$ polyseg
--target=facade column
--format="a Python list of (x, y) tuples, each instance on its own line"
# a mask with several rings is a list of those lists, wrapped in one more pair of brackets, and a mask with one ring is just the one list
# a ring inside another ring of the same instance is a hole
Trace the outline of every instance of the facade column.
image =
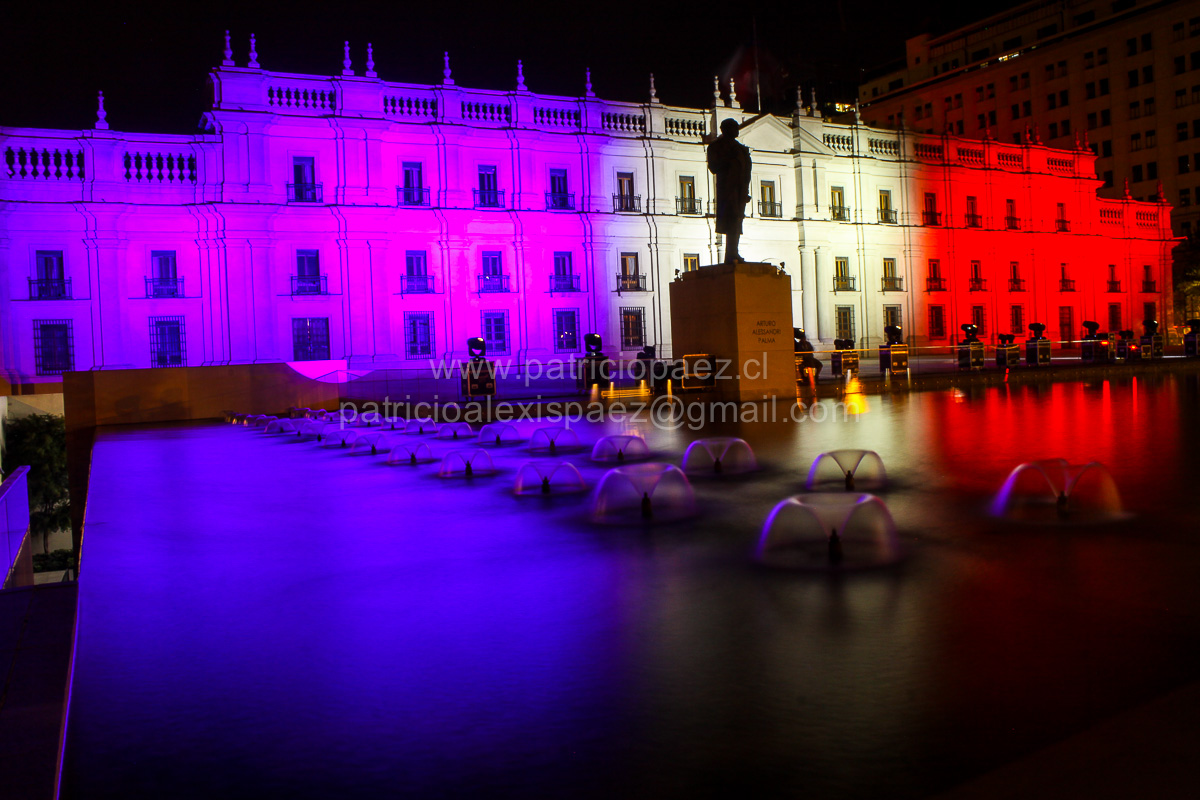
[(800, 252), (801, 266), (800, 284), (802, 297), (802, 325), (810, 338), (815, 340), (819, 335), (818, 312), (818, 289), (816, 275), (815, 252), (807, 248), (801, 248)]
[(831, 346), (835, 337), (835, 328), (833, 318), (832, 299), (823, 297), (825, 293), (831, 291), (832, 283), (832, 273), (831, 254), (827, 248), (816, 247), (814, 251), (814, 264), (815, 289), (814, 295), (816, 318), (817, 323), (816, 328), (818, 340), (824, 345)]

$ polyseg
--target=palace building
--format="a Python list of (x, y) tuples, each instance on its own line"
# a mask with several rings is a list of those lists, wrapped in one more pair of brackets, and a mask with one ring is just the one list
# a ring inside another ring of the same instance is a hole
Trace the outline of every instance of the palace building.
[(645, 103), (597, 99), (588, 77), (582, 97), (545, 96), (528, 90), (520, 66), (511, 92), (458, 86), (447, 61), (442, 84), (391, 83), (352, 62), (334, 77), (269, 72), (257, 63), (252, 43), (249, 64), (235, 65), (231, 51), (210, 76), (213, 99), (197, 135), (123, 133), (102, 107), (93, 130), (0, 129), (0, 332), (5, 377), (14, 384), (53, 382), (66, 370), (343, 359), (353, 368), (428, 368), (429, 359), (466, 357), (466, 339), (482, 335), (498, 360), (565, 360), (581, 354), (584, 333), (602, 333), (609, 356), (631, 358), (647, 344), (672, 354), (668, 284), (680, 273), (722, 260), (722, 243), (713, 228), (705, 147), (725, 117), (736, 118), (755, 165), (742, 256), (778, 265), (791, 277), (793, 323), (825, 346), (838, 337), (876, 345), (886, 324), (901, 324), (913, 345), (950, 345), (966, 321), (979, 325), (986, 340), (1044, 321), (1053, 339), (1077, 340), (1087, 319), (1113, 331), (1170, 315), (1170, 207), (1163, 199), (1101, 198), (1091, 150), (888, 130), (830, 120), (800, 103), (792, 116), (752, 115), (715, 85), (713, 108), (670, 107), (651, 92)]

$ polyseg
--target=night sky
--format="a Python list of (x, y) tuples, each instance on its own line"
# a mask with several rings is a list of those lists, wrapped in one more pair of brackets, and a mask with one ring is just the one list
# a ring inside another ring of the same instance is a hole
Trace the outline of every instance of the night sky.
[(104, 89), (109, 122), (115, 130), (190, 133), (210, 103), (205, 76), (221, 59), (224, 29), (231, 29), (235, 62), (245, 65), (249, 32), (257, 33), (259, 61), (266, 70), (340, 75), (343, 39), (350, 39), (355, 70), (362, 74), (366, 41), (374, 43), (376, 71), (385, 80), (421, 83), (441, 82), (441, 52), (449, 49), (456, 82), (467, 87), (510, 89), (515, 85), (516, 59), (524, 59), (527, 86), (534, 92), (575, 96), (582, 94), (584, 67), (591, 67), (596, 94), (605, 99), (643, 101), (648, 97), (648, 73), (655, 72), (659, 98), (671, 105), (710, 106), (713, 74), (743, 76), (738, 98), (750, 109), (749, 82), (753, 37), (752, 18), (757, 18), (764, 106), (784, 114), (794, 106), (795, 85), (820, 86), (822, 100), (851, 99), (862, 71), (901, 57), (906, 36), (955, 27), (1012, 4), (996, 0), (952, 5), (945, 1), (917, 5), (859, 0), (805, 4), (790, 0), (721, 6), (682, 2), (502, 3), (325, 2), (265, 5), (248, 2), (100, 2), (90, 4), (49, 2), (8, 3), (4, 14), (5, 42), (0, 51), (0, 125), (57, 128), (91, 127), (97, 90)]

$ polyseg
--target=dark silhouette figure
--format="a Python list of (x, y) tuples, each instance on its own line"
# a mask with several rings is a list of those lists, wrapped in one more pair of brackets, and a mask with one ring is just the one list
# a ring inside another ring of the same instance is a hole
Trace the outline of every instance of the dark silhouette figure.
[(554, 439), (550, 439), (549, 442), (548, 450), (551, 454), (555, 453), (556, 447)]
[(794, 333), (794, 353), (800, 359), (801, 369), (814, 369), (814, 380), (819, 377), (824, 364), (814, 356), (814, 348), (803, 329), (795, 328)]
[(1063, 492), (1058, 495), (1056, 503), (1056, 510), (1059, 518), (1065, 519), (1069, 516), (1068, 499), (1067, 493)]
[(464, 461), (464, 475), (467, 477), (473, 477), (473, 469), (472, 465), (470, 461)]
[(411, 465), (415, 465), (419, 462), (417, 462), (417, 458), (414, 451), (410, 454), (410, 463)]
[(550, 477), (542, 477), (541, 492), (544, 494), (550, 494), (551, 492)]
[(652, 508), (650, 499), (648, 493), (644, 493), (641, 502), (641, 514), (643, 519), (652, 519)]
[(616, 456), (616, 460), (619, 462), (624, 462), (624, 455), (623, 450), (618, 450)]
[(714, 467), (714, 473), (718, 474), (722, 474), (722, 464), (720, 458), (714, 460), (713, 469)]
[(832, 565), (840, 565), (843, 560), (843, 555), (842, 542), (835, 528), (833, 529), (829, 538), (828, 547), (828, 554), (829, 560)]
[(845, 477), (845, 489), (848, 491), (854, 491), (855, 487), (853, 472), (847, 469)]
[(734, 264), (741, 260), (738, 249), (746, 203), (752, 199), (749, 193), (752, 165), (749, 148), (736, 141), (740, 125), (734, 119), (726, 119), (721, 124), (721, 135), (708, 147), (707, 156), (708, 170), (715, 176), (715, 230), (726, 237), (725, 264)]

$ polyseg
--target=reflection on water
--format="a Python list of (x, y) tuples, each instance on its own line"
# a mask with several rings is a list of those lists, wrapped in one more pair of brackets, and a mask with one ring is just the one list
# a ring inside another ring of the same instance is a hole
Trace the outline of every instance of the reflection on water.
[[(436, 463), (400, 470), (374, 458), (241, 427), (211, 426), (111, 433), (99, 439), (93, 462), (65, 786), (69, 798), (352, 797), (377, 795), (918, 797), (978, 774), (1200, 675), (1194, 487), (1200, 450), (1194, 378), (1010, 387), (872, 397), (844, 420), (711, 425), (702, 432), (658, 430), (644, 421), (608, 428), (578, 427), (583, 446), (571, 454), (537, 455), (524, 446), (491, 450), (498, 477), (439, 481)], [(750, 560), (763, 520), (777, 501), (799, 492), (816, 454), (849, 447), (875, 450), (888, 466), (887, 502), (910, 557), (898, 568), (839, 577), (762, 570)], [(689, 442), (702, 436), (737, 436), (749, 442), (763, 469), (747, 476), (710, 477), (693, 483), (700, 516), (684, 522), (626, 529), (589, 523), (587, 495), (516, 497), (512, 490), (519, 467), (534, 458), (572, 462), (591, 487), (611, 464), (591, 463), (590, 448), (603, 434), (643, 435), (654, 460), (678, 464)], [(987, 517), (986, 504), (1015, 465), (1058, 457), (1107, 463), (1133, 519), (1101, 528), (1024, 528)], [(463, 445), (423, 436), (436, 460)], [(540, 423), (517, 427), (525, 442)]]

